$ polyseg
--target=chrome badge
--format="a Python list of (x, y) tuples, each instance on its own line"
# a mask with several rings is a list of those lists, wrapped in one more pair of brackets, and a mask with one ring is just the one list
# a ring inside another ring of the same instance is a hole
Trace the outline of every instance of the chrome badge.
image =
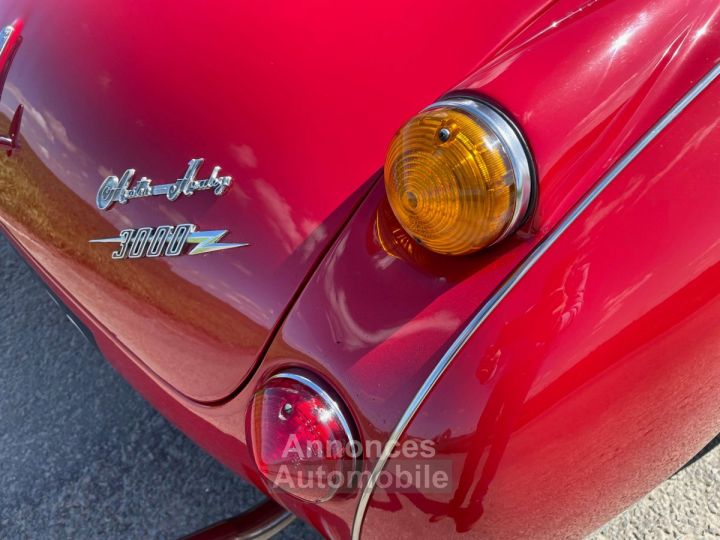
[(204, 161), (200, 158), (190, 160), (184, 176), (173, 183), (167, 184), (152, 185), (152, 180), (144, 176), (131, 187), (136, 172), (134, 168), (126, 170), (120, 178), (112, 175), (107, 177), (102, 183), (97, 193), (96, 200), (97, 207), (102, 210), (108, 210), (116, 203), (125, 204), (132, 199), (164, 195), (171, 201), (175, 201), (180, 195), (191, 196), (197, 191), (212, 190), (216, 196), (222, 195), (232, 183), (232, 176), (219, 176), (221, 168), (217, 166), (213, 168), (211, 175), (206, 179), (196, 180), (197, 174)]
[(187, 243), (195, 246), (186, 254), (195, 255), (234, 248), (248, 246), (248, 243), (218, 243), (229, 232), (225, 230), (196, 231), (196, 226), (192, 224), (181, 224), (176, 226), (166, 225), (155, 227), (143, 227), (135, 229), (125, 229), (120, 232), (118, 237), (90, 240), (90, 243), (120, 243), (119, 248), (111, 254), (112, 259), (132, 259), (145, 257), (176, 256), (182, 255)]
[(15, 30), (14, 26), (9, 25), (4, 27), (0, 31), (0, 56), (3, 54), (6, 47), (9, 42), (11, 37)]
[[(185, 252), (189, 255), (195, 255), (234, 248), (248, 246), (248, 243), (221, 243), (220, 240), (227, 234), (228, 230), (197, 231), (195, 224), (186, 223), (177, 225), (163, 225), (156, 227), (145, 227), (122, 229), (117, 237), (94, 239), (89, 243), (119, 243), (120, 247), (110, 255), (114, 260), (179, 256)], [(143, 177), (132, 186), (136, 169), (127, 169), (120, 178), (112, 175), (104, 179), (96, 195), (96, 205), (101, 210), (109, 210), (115, 203), (124, 204), (133, 199), (163, 195), (170, 201), (175, 201), (180, 195), (191, 196), (198, 191), (212, 190), (216, 196), (222, 195), (232, 183), (231, 176), (220, 176), (220, 166), (215, 166), (208, 178), (197, 180), (197, 174), (205, 160), (198, 158), (190, 160), (185, 174), (174, 183), (153, 185), (151, 179)], [(192, 249), (185, 249), (188, 244), (193, 245)]]

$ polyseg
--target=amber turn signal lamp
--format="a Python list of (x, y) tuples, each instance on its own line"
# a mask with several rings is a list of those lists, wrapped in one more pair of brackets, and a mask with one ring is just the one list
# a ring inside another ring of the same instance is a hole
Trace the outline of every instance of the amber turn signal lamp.
[(254, 459), (259, 471), (272, 485), (302, 500), (315, 503), (328, 500), (339, 492), (347, 492), (354, 487), (354, 473), (357, 464), (359, 444), (354, 436), (354, 426), (343, 410), (343, 406), (336, 395), (316, 378), (304, 372), (289, 371), (274, 375), (255, 393), (250, 408), (250, 435)]
[(506, 116), (490, 105), (473, 99), (457, 98), (441, 101), (429, 107), (410, 120), (394, 137), (387, 155), (384, 172), (387, 195), (391, 207), (400, 224), (416, 242), (437, 253), (453, 255), (468, 254), (498, 242), (516, 230), (527, 216), (533, 187), (533, 175), (531, 161), (517, 129)]

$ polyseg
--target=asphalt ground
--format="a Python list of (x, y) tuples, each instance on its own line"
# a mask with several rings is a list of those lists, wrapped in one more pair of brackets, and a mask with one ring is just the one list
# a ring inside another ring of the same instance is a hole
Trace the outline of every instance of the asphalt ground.
[[(54, 304), (35, 275), (0, 235), (0, 490), (0, 538), (89, 538), (116, 539), (177, 538), (234, 514), (261, 499), (257, 490), (221, 466), (153, 410), (105, 361), (66, 318), (62, 310)], [(637, 538), (720, 537), (720, 448), (714, 448), (593, 535), (593, 539)], [(315, 531), (297, 520), (279, 538), (317, 538)]]

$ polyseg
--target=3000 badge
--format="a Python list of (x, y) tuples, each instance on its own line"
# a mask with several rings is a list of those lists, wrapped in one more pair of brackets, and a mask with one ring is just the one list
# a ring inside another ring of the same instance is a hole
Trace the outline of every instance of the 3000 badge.
[(194, 255), (233, 248), (249, 246), (249, 243), (217, 243), (229, 232), (225, 230), (197, 231), (195, 224), (181, 224), (176, 226), (166, 225), (155, 227), (143, 227), (135, 229), (125, 229), (120, 232), (118, 237), (90, 240), (91, 243), (120, 243), (120, 247), (111, 254), (112, 259), (140, 258), (144, 257), (177, 256), (181, 255), (186, 244), (196, 244), (187, 254)]

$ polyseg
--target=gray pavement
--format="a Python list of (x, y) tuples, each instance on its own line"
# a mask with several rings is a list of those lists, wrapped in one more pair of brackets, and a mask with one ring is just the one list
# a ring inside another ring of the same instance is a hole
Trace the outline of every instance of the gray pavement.
[[(257, 490), (225, 469), (154, 411), (110, 366), (65, 317), (61, 309), (54, 304), (35, 275), (0, 235), (0, 481), (0, 538), (89, 538), (116, 539), (177, 538), (236, 513), (261, 499)], [(296, 520), (282, 535), (286, 539), (319, 537), (311, 528)]]
[(614, 519), (593, 535), (589, 536), (593, 540), (635, 539), (708, 538), (720, 538), (720, 447), (717, 437), (711, 444), (712, 449), (667, 480), (636, 504)]
[[(146, 404), (83, 338), (48, 297), (39, 281), (0, 235), (0, 481), (0, 538), (176, 538), (244, 509), (259, 498), (257, 491), (214, 461)], [(620, 538), (661, 538), (720, 535), (720, 449), (716, 448), (668, 481), (622, 515), (616, 518), (594, 536), (597, 540)], [(317, 538), (311, 528), (297, 521), (281, 535), (285, 538)]]

